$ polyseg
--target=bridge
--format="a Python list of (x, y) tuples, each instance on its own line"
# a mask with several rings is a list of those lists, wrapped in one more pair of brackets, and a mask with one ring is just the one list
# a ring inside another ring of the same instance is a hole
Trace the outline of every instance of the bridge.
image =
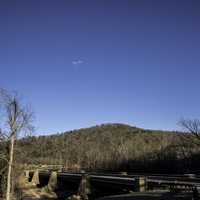
[(49, 170), (36, 170), (34, 171), (30, 170), (26, 170), (25, 175), (28, 181), (41, 188), (45, 188), (49, 191), (54, 192), (62, 196), (64, 192), (70, 194), (68, 195), (75, 194), (80, 195), (82, 199), (92, 199), (101, 197), (106, 196), (124, 194), (129, 194), (135, 192), (140, 192), (153, 191), (162, 189), (171, 191), (172, 192), (190, 192), (195, 200), (199, 199), (200, 177), (194, 174), (192, 175), (180, 175), (148, 174), (134, 174), (128, 175), (125, 173), (121, 174), (117, 173), (94, 173), (78, 172), (74, 173), (70, 172), (61, 172)]

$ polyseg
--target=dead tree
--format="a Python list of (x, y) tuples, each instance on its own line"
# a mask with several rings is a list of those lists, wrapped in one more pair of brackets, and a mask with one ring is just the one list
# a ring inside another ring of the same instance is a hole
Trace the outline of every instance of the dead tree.
[(198, 119), (192, 119), (194, 120), (188, 119), (181, 119), (178, 124), (179, 124), (179, 126), (183, 128), (184, 132), (182, 135), (186, 140), (192, 144), (196, 145), (200, 145), (200, 120)]
[(8, 141), (10, 145), (9, 150), (8, 162), (7, 183), (6, 196), (6, 200), (10, 200), (11, 198), (11, 190), (13, 163), (15, 144), (16, 139), (19, 134), (23, 132), (31, 131), (32, 129), (32, 124), (31, 126), (32, 118), (32, 112), (31, 112), (24, 106), (23, 105), (19, 98), (16, 94), (10, 94), (6, 91), (1, 89), (0, 93), (1, 101), (0, 99), (1, 106), (2, 116), (4, 123), (3, 129), (2, 127), (1, 130), (1, 136), (3, 137), (4, 141)]

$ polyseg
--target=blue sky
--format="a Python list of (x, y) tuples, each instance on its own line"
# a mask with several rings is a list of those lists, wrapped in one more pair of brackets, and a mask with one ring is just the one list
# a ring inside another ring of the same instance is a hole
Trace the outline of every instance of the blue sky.
[(145, 128), (174, 130), (178, 128), (176, 123), (181, 117), (190, 118), (200, 118), (200, 111), (199, 107), (200, 97), (199, 90), (200, 80), (199, 76), (200, 72), (200, 2), (196, 0), (151, 0), (62, 0), (15, 0), (11, 1), (0, 1), (0, 86), (12, 90), (16, 90), (23, 96), (27, 103), (31, 103), (36, 116), (35, 124), (37, 128), (37, 134), (43, 134), (52, 133), (111, 122), (125, 123)]

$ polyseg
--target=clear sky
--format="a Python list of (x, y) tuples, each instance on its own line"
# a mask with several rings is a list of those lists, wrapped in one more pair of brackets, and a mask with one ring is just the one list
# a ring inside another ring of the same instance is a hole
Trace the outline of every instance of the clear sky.
[(31, 103), (36, 116), (37, 134), (53, 133), (110, 122), (125, 123), (145, 128), (158, 129), (167, 129), (172, 130), (177, 129), (177, 122), (181, 117), (190, 118), (200, 118), (200, 95), (199, 91), (200, 85), (200, 0), (89, 0), (18, 0), (6, 1), (0, 0), (0, 86), (12, 90), (16, 90), (23, 96), (27, 103)]

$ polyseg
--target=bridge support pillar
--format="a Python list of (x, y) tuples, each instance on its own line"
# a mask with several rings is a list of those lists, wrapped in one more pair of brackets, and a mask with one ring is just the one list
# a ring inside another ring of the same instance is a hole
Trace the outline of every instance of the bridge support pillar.
[(80, 199), (87, 200), (90, 198), (88, 197), (91, 193), (91, 187), (89, 177), (87, 174), (83, 174), (82, 177), (78, 191), (78, 195), (82, 198)]
[(24, 172), (26, 180), (28, 181), (30, 177), (29, 172), (29, 170), (25, 170)]
[(32, 178), (31, 183), (35, 185), (39, 185), (40, 184), (39, 177), (39, 172), (37, 169), (36, 172), (35, 170)]
[(57, 187), (57, 172), (53, 171), (55, 172), (52, 172), (49, 179), (48, 184), (46, 187), (47, 187), (49, 192), (54, 192)]
[(136, 192), (144, 192), (146, 189), (146, 177), (137, 177), (135, 181), (136, 186), (135, 189)]

